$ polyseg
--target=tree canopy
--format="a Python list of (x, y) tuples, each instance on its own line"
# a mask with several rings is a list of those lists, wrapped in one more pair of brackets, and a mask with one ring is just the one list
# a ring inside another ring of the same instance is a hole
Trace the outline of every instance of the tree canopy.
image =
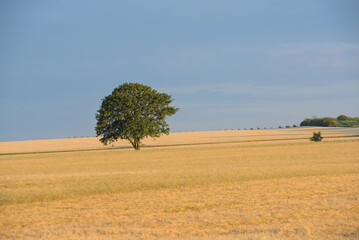
[(125, 139), (129, 141), (136, 150), (140, 149), (142, 139), (146, 137), (158, 137), (162, 134), (169, 134), (169, 125), (165, 122), (165, 117), (175, 114), (179, 109), (168, 105), (172, 103), (171, 96), (165, 93), (160, 93), (148, 86), (137, 83), (125, 83), (114, 89), (112, 93), (103, 99), (101, 106), (96, 115), (97, 125), (95, 129), (97, 136), (102, 136), (100, 141), (106, 145), (119, 139)]
[(310, 118), (312, 119), (307, 118), (301, 122), (300, 126), (314, 126), (333, 127), (359, 127), (359, 118), (357, 117), (351, 117), (344, 115), (340, 115), (336, 118), (327, 117), (321, 118)]

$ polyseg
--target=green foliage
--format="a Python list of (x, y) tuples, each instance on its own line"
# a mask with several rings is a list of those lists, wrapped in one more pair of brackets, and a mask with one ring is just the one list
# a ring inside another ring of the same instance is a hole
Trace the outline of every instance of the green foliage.
[(335, 127), (337, 126), (337, 122), (336, 119), (330, 118), (331, 117), (326, 117), (322, 119), (323, 123), (323, 126), (331, 127)]
[(352, 117), (354, 118), (348, 117), (348, 119), (346, 120), (338, 120), (338, 121), (340, 125), (340, 126), (345, 127), (359, 127), (359, 118), (357, 117)]
[(107, 96), (102, 100), (102, 104), (96, 115), (97, 125), (95, 129), (97, 136), (101, 136), (103, 137), (99, 140), (106, 145), (119, 139), (127, 139), (137, 151), (141, 145), (141, 140), (146, 137), (158, 137), (162, 134), (169, 134), (169, 129), (168, 125), (165, 121), (165, 117), (175, 114), (179, 109), (168, 105), (173, 101), (170, 96), (164, 93), (160, 93), (148, 86), (137, 83), (125, 83), (114, 89), (111, 95)]
[(307, 118), (301, 122), (300, 125), (301, 126), (310, 126), (310, 121), (312, 120)]
[(333, 127), (359, 127), (359, 118), (355, 117), (354, 118), (343, 115), (341, 115), (336, 118), (332, 118), (328, 117), (320, 118), (308, 119), (308, 118), (301, 122), (300, 126), (314, 126)]
[(321, 132), (320, 131), (317, 133), (313, 132), (313, 136), (309, 139), (312, 141), (317, 142), (322, 141), (323, 137), (321, 136)]
[(343, 120), (341, 121), (349, 120), (349, 117), (348, 117), (344, 115), (339, 115), (337, 118), (337, 120)]
[(336, 127), (337, 125), (337, 120), (333, 118), (327, 117), (323, 118), (319, 118), (309, 119), (308, 118), (301, 122), (300, 126), (315, 126), (332, 127)]

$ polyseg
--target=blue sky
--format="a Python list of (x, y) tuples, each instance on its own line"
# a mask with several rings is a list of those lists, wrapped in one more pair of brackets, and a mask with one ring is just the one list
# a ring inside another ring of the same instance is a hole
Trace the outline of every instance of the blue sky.
[(110, 94), (113, 89), (124, 82), (139, 82), (171, 95), (174, 99), (173, 105), (180, 108), (179, 112), (168, 119), (172, 132), (184, 131), (274, 127), (297, 124), (305, 118), (315, 115), (319, 117), (344, 115), (359, 116), (359, 2), (355, 0), (301, 0), (295, 1), (277, 0), (269, 1), (237, 0), (175, 1), (171, 0), (153, 1), (92, 1), (49, 1), (5, 0), (0, 2), (0, 141), (60, 138), (78, 136), (95, 136), (95, 114), (101, 103), (101, 99)]

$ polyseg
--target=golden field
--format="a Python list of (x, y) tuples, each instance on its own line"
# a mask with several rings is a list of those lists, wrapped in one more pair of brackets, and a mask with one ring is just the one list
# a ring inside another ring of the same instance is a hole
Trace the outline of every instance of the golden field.
[[(146, 146), (158, 146), (135, 151), (130, 148), (102, 150), (97, 138), (64, 139), (0, 143), (0, 239), (359, 239), (359, 143), (358, 136), (358, 128), (298, 128), (292, 129), (174, 133), (155, 140), (149, 139), (144, 142)], [(309, 141), (313, 131), (322, 131), (324, 137), (332, 136), (317, 144)], [(97, 150), (43, 153), (32, 153), (68, 150), (98, 149)], [(120, 141), (116, 146), (129, 146), (125, 142)], [(31, 154), (4, 154), (31, 152)]]
[[(161, 146), (186, 145), (196, 144), (217, 143), (226, 143), (247, 142), (256, 141), (279, 140), (297, 140), (304, 139), (306, 140), (311, 137), (313, 132), (321, 131), (323, 136), (326, 137), (355, 136), (359, 137), (359, 128), (346, 128), (338, 127), (334, 128), (318, 127), (305, 127), (303, 128), (291, 128), (277, 129), (255, 130), (238, 130), (216, 131), (189, 132), (181, 133), (172, 133), (169, 135), (164, 135), (160, 138), (153, 139), (151, 138), (143, 140), (144, 146)], [(98, 149), (123, 148), (132, 147), (127, 140), (120, 140), (112, 144), (105, 146), (100, 142), (98, 137), (82, 137), (78, 138), (55, 139), (45, 140), (38, 140), (14, 142), (0, 142), (0, 154), (9, 153), (20, 153), (39, 152), (58, 151)], [(330, 139), (324, 139), (325, 141)]]

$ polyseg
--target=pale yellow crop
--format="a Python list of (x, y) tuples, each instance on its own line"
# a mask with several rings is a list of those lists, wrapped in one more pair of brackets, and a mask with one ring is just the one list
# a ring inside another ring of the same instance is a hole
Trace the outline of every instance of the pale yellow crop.
[[(122, 149), (11, 155), (0, 155), (0, 239), (287, 239), (359, 239), (359, 140), (354, 137), (328, 138), (319, 143), (310, 142), (309, 138), (316, 129), (297, 129), (202, 132), (170, 134), (155, 141), (148, 140), (148, 145), (175, 145), (163, 147), (145, 148), (137, 152), (130, 148)], [(6, 143), (15, 148), (0, 151), (5, 152), (28, 152), (85, 149), (101, 147), (95, 138), (28, 141), (21, 147), (22, 142)], [(358, 129), (321, 129), (323, 137), (355, 135)]]

